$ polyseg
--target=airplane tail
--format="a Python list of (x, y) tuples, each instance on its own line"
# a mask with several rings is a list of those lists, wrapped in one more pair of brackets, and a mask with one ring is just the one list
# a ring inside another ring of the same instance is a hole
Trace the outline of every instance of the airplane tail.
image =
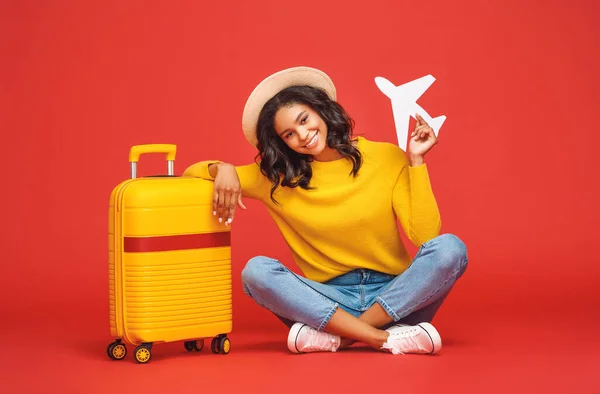
[(434, 131), (436, 135), (437, 136), (441, 127), (445, 121), (446, 120), (446, 116), (439, 116), (437, 117), (432, 119), (429, 125)]

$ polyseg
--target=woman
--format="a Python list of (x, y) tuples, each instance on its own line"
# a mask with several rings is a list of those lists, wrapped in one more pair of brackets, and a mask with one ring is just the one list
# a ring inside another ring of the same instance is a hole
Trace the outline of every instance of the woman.
[[(218, 221), (227, 226), (233, 221), (236, 205), (245, 209), (241, 196), (257, 199), (263, 202), (288, 243), (295, 261), (305, 276), (296, 275), (277, 260), (261, 255), (249, 260), (242, 272), (243, 290), (260, 305), (270, 310), (289, 326), (288, 349), (295, 353), (341, 350), (358, 341), (393, 354), (436, 353), (442, 348), (440, 335), (430, 322), (455, 282), (466, 269), (467, 257), (465, 245), (454, 235), (439, 235), (441, 221), (423, 157), (438, 141), (433, 131), (419, 115), (405, 154), (397, 145), (370, 141), (362, 137), (352, 138), (353, 121), (336, 101), (335, 87), (329, 77), (321, 71), (306, 67), (297, 67), (275, 73), (260, 83), (251, 94), (244, 109), (242, 124), (245, 136), (258, 150), (257, 163), (239, 167), (215, 161), (205, 161), (192, 165), (183, 174), (214, 180), (213, 213)], [(398, 234), (397, 218), (408, 238), (420, 248), (414, 259), (409, 256)]]

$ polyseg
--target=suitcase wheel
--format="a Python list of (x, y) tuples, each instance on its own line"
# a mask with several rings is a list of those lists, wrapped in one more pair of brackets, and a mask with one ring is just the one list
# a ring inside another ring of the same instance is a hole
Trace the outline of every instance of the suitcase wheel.
[(147, 363), (150, 361), (151, 357), (151, 344), (144, 344), (137, 346), (134, 353), (135, 358), (137, 362), (142, 364)]
[(126, 346), (122, 343), (120, 339), (116, 340), (118, 341), (112, 343), (108, 345), (107, 350), (107, 354), (109, 358), (115, 360), (119, 360), (124, 359), (127, 354), (127, 350)]
[(213, 338), (211, 342), (211, 349), (214, 354), (218, 354), (220, 353), (225, 355), (229, 353), (231, 348), (231, 344), (230, 341), (225, 334), (222, 334), (217, 337)]
[(225, 355), (229, 353), (231, 348), (231, 344), (229, 339), (227, 337), (223, 337), (220, 341), (221, 354)]
[(185, 349), (188, 351), (194, 351), (199, 352), (203, 349), (204, 345), (204, 340), (196, 340), (192, 341), (186, 341), (184, 344)]
[(220, 352), (219, 340), (220, 338), (218, 337), (216, 337), (212, 339), (211, 344), (211, 349), (214, 354), (219, 354)]

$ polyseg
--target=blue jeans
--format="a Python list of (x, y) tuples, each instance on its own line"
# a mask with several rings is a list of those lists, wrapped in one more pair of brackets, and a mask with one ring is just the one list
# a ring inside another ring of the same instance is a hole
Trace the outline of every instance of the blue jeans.
[(450, 234), (444, 234), (430, 240), (422, 245), (409, 267), (401, 275), (395, 276), (366, 269), (354, 270), (323, 283), (316, 282), (295, 274), (278, 261), (268, 257), (260, 256), (250, 259), (242, 272), (242, 282), (245, 293), (261, 306), (271, 311), (289, 326), (295, 322), (300, 322), (322, 331), (326, 326), (338, 307), (357, 317), (377, 302), (387, 312), (394, 322), (412, 325), (422, 322), (430, 322), (456, 281), (465, 271), (468, 259), (465, 245), (459, 238)]

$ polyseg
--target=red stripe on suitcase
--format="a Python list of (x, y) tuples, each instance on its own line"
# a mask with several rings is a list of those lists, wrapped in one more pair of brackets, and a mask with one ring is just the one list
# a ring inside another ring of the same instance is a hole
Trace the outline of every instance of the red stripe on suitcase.
[(230, 232), (216, 232), (218, 233), (197, 234), (170, 236), (148, 237), (124, 237), (124, 252), (152, 252), (177, 250), (194, 249), (217, 247), (230, 246)]

